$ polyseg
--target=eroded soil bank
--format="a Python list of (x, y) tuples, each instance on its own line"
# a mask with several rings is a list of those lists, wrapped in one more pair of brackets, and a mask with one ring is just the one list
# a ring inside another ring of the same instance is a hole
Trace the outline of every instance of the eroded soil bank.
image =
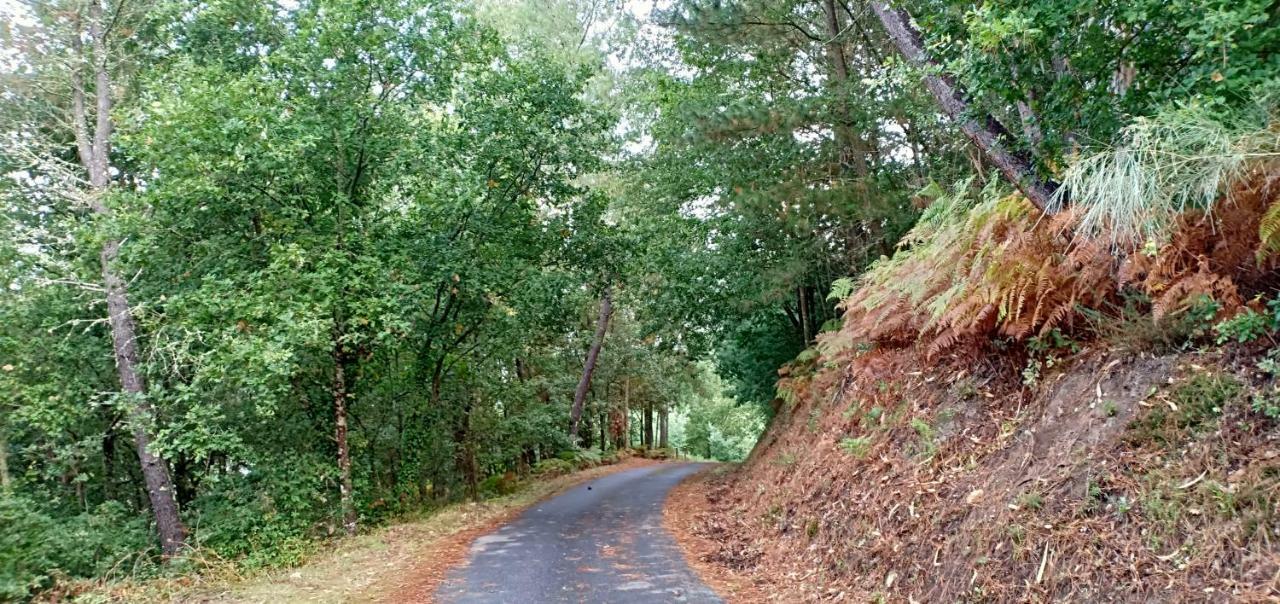
[(871, 352), (834, 371), (791, 371), (781, 384), (790, 397), (749, 459), (734, 472), (707, 472), (681, 485), (670, 498), (667, 519), (695, 567), (732, 602), (893, 601), (1276, 601), (1280, 594), (1280, 432), (1275, 421), (1250, 403), (1261, 378), (1254, 365), (1262, 350), (1229, 349), (1158, 356), (1094, 349), (1058, 359), (1038, 375), (1027, 375), (1024, 364), (999, 356), (960, 355), (926, 366), (909, 351)]

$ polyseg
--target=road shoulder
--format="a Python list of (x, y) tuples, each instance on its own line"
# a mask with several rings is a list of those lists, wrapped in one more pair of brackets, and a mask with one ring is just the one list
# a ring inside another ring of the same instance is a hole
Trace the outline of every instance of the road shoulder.
[(736, 571), (714, 559), (719, 547), (712, 535), (708, 534), (705, 519), (713, 506), (715, 497), (724, 492), (723, 483), (726, 474), (734, 466), (719, 465), (711, 466), (688, 477), (670, 491), (663, 506), (663, 526), (672, 535), (683, 555), (686, 563), (704, 584), (710, 587), (728, 604), (766, 602), (771, 600), (767, 591), (757, 584), (747, 572)]

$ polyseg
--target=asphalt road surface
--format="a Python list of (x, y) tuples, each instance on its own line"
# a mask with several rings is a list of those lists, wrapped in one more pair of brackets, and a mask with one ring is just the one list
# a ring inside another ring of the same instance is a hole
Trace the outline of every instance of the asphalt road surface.
[(589, 482), (531, 508), (507, 525), (474, 541), (466, 564), (452, 571), (436, 595), (440, 602), (466, 604), (608, 603), (613, 604), (680, 602), (697, 603), (718, 603), (722, 601), (692, 573), (670, 534), (662, 528), (662, 505), (668, 491), (683, 478), (699, 470), (699, 464), (661, 464), (620, 472)]

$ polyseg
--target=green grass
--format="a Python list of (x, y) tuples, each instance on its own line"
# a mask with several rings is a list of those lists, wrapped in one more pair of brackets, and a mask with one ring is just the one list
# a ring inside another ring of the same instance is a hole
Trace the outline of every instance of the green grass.
[(1058, 209), (1069, 203), (1082, 210), (1079, 235), (1086, 236), (1108, 235), (1114, 244), (1135, 249), (1148, 240), (1161, 240), (1177, 215), (1189, 209), (1211, 210), (1221, 194), (1255, 162), (1280, 157), (1280, 132), (1267, 129), (1271, 117), (1269, 108), (1227, 116), (1204, 107), (1186, 106), (1137, 120), (1123, 131), (1120, 144), (1084, 156), (1068, 169), (1054, 203)]
[(1031, 491), (1020, 493), (1016, 500), (1016, 504), (1023, 509), (1034, 510), (1040, 510), (1043, 506), (1043, 497), (1039, 492)]
[(1216, 421), (1222, 414), (1227, 405), (1240, 396), (1243, 390), (1242, 384), (1232, 376), (1214, 373), (1201, 373), (1170, 390), (1167, 402), (1158, 401), (1149, 413), (1130, 424), (1133, 439), (1137, 442), (1150, 441), (1166, 445), (1177, 443), (1188, 434), (1200, 431)]
[(865, 459), (869, 452), (872, 438), (866, 435), (858, 437), (847, 437), (841, 440), (839, 444), (840, 448), (846, 453), (858, 459)]

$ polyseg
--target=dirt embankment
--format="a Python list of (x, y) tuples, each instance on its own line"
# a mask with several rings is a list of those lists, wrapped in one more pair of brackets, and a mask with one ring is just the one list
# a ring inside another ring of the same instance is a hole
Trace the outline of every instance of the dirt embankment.
[(1149, 356), (1094, 350), (1058, 360), (1041, 375), (1025, 375), (1023, 364), (998, 355), (956, 357), (945, 363), (923, 363), (909, 350), (866, 353), (844, 367), (782, 381), (792, 394), (747, 462), (736, 473), (706, 474), (674, 493), (667, 523), (676, 529), (696, 566), (733, 601), (854, 601), (1276, 601), (1280, 593), (1280, 432), (1275, 420), (1251, 408), (1250, 395), (1258, 387), (1253, 355), (1216, 353)]

